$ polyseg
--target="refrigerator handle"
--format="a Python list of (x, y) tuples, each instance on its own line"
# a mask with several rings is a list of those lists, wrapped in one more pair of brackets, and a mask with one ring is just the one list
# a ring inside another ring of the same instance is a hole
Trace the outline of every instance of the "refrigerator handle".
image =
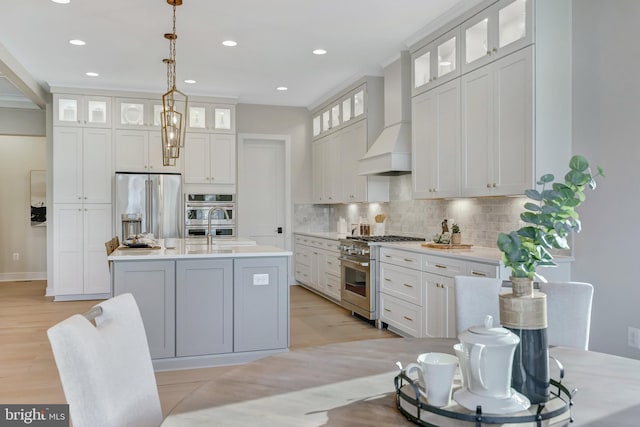
[(145, 232), (150, 233), (153, 228), (151, 221), (153, 217), (152, 214), (152, 199), (151, 201), (152, 195), (152, 181), (149, 179), (145, 181), (145, 200), (146, 208), (145, 206), (146, 216), (146, 228)]

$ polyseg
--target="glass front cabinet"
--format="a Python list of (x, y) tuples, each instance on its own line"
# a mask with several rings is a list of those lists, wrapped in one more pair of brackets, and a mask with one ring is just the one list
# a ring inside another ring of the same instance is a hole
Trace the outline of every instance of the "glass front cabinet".
[(533, 43), (532, 0), (501, 0), (463, 23), (460, 30), (462, 42), (461, 50), (462, 54), (462, 72), (465, 73), (505, 56)]
[(188, 108), (187, 131), (192, 132), (200, 132), (231, 133), (235, 133), (235, 106), (228, 104), (213, 104), (190, 102)]
[(459, 58), (459, 47), (460, 41), (459, 32), (459, 28), (455, 28), (415, 52), (412, 56), (413, 65), (412, 68), (412, 95), (416, 95), (438, 85), (446, 82), (460, 75)]
[(316, 113), (312, 119), (312, 124), (313, 138), (315, 139), (325, 135), (329, 132), (348, 125), (357, 119), (365, 117), (366, 108), (365, 107), (365, 91), (364, 87), (360, 86)]
[(111, 118), (111, 97), (56, 94), (54, 96), (54, 125), (61, 126), (72, 126), (111, 128), (112, 125)]
[(161, 126), (161, 116), (163, 107), (161, 98), (153, 100), (149, 99), (116, 98), (115, 121), (116, 128), (127, 129), (159, 129)]

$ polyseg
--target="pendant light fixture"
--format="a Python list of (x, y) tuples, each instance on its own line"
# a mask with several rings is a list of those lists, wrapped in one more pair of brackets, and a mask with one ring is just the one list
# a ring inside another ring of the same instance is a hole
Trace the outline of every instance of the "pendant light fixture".
[(182, 0), (167, 0), (167, 3), (173, 7), (173, 29), (172, 33), (165, 33), (163, 37), (169, 41), (169, 57), (162, 60), (167, 66), (167, 92), (162, 95), (163, 109), (161, 116), (162, 138), (163, 165), (168, 166), (174, 166), (180, 154), (180, 148), (184, 147), (184, 143), (186, 128), (186, 117), (188, 102), (188, 96), (176, 88), (176, 50), (175, 45), (177, 37), (176, 30), (176, 7), (182, 5)]

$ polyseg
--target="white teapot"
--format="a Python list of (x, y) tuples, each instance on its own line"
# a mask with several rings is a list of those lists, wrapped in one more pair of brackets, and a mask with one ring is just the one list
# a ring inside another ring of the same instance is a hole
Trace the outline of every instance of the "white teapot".
[(464, 387), (474, 394), (494, 399), (506, 399), (512, 397), (511, 381), (513, 356), (516, 348), (520, 341), (519, 337), (505, 328), (493, 326), (493, 316), (487, 315), (483, 326), (474, 326), (462, 332), (459, 337), (462, 348), (459, 354), (460, 359), (460, 366), (463, 371), (463, 377), (467, 380)]

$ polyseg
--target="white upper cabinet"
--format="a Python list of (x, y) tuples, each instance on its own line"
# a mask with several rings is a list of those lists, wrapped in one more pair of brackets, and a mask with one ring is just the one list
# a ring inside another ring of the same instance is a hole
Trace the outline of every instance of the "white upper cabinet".
[(194, 103), (190, 102), (188, 107), (187, 132), (196, 132), (235, 133), (235, 106), (230, 104), (220, 104)]
[(53, 121), (55, 126), (72, 126), (112, 128), (111, 109), (111, 97), (54, 94), (54, 106)]
[(460, 43), (459, 28), (456, 28), (446, 33), (417, 51), (412, 56), (412, 94), (416, 95), (422, 92), (438, 85), (446, 82), (460, 75), (459, 58), (459, 49)]
[(213, 134), (188, 134), (185, 146), (185, 163), (184, 184), (235, 184), (236, 172), (236, 156), (235, 135)]
[(527, 188), (532, 188), (534, 183), (533, 115), (533, 47), (529, 47), (462, 76), (462, 185), (461, 192), (463, 196), (486, 196), (523, 194)]
[(55, 126), (54, 130), (53, 171), (53, 199), (55, 203), (111, 203), (111, 185), (112, 175), (111, 168), (112, 150), (111, 129), (84, 129)]
[(176, 165), (172, 166), (163, 166), (161, 131), (131, 130), (120, 129), (115, 132), (115, 161), (116, 171), (121, 172), (137, 172), (152, 173), (167, 172), (180, 173), (182, 168), (182, 161), (183, 157), (182, 152), (180, 158), (176, 160)]
[(116, 98), (115, 123), (116, 128), (133, 129), (159, 129), (161, 126), (161, 116), (163, 107), (161, 98), (154, 99)]
[(531, 0), (501, 0), (473, 17), (462, 24), (461, 29), (462, 72), (465, 73), (491, 62), (533, 43), (533, 17)]
[(412, 98), (412, 125), (413, 199), (419, 199), (453, 197), (460, 196), (460, 79), (456, 79)]

